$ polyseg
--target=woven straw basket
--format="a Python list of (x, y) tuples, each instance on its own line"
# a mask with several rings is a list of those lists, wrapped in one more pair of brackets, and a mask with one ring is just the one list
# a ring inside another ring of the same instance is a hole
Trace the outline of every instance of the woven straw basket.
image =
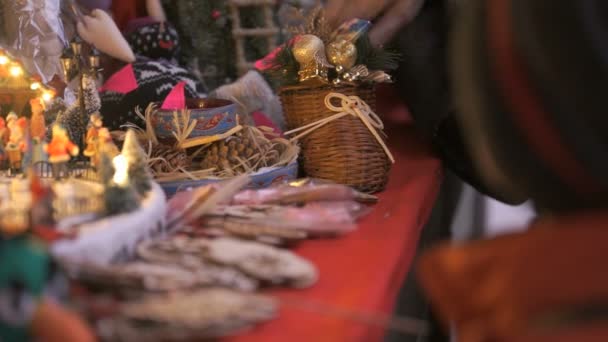
[[(324, 179), (351, 186), (360, 191), (371, 193), (378, 192), (384, 189), (386, 185), (391, 164), (383, 149), (360, 119), (349, 115), (333, 121), (305, 136), (300, 139), (301, 149), (301, 165), (307, 176), (315, 178)], [(371, 87), (334, 87), (328, 86), (312, 87), (297, 85), (282, 88), (280, 94), (288, 128), (291, 130), (336, 114), (325, 106), (325, 96), (331, 92), (341, 93), (348, 96), (357, 95), (375, 111), (376, 103), (375, 89)]]

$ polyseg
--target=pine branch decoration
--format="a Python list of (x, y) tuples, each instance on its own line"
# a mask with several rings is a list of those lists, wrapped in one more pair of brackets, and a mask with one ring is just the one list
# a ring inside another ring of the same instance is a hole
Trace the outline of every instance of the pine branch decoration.
[(293, 43), (288, 42), (277, 54), (271, 67), (267, 70), (265, 72), (271, 79), (280, 80), (282, 85), (292, 85), (298, 83), (299, 77), (298, 79), (299, 64), (295, 59), (292, 52)]
[(325, 11), (323, 5), (317, 5), (306, 17), (306, 23), (298, 27), (290, 28), (289, 30), (292, 34), (294, 36), (306, 34), (311, 34), (316, 36), (320, 38), (325, 44), (329, 43), (333, 30), (331, 26), (327, 20), (325, 16)]
[(395, 70), (398, 68), (400, 60), (400, 54), (398, 53), (373, 46), (367, 34), (365, 34), (357, 40), (356, 45), (358, 56), (356, 64), (362, 64), (367, 66), (371, 70), (379, 70), (390, 71)]
[(151, 190), (152, 184), (152, 177), (147, 166), (147, 156), (138, 141), (137, 136), (134, 130), (128, 130), (123, 144), (122, 153), (127, 159), (129, 163), (128, 170), (128, 175), (136, 192), (140, 195), (144, 196), (147, 192)]

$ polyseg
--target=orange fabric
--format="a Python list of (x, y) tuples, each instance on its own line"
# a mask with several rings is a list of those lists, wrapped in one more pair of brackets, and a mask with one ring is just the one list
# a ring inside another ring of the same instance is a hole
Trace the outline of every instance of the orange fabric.
[(326, 314), (321, 306), (320, 312), (311, 312), (289, 304), (289, 301), (321, 303), (328, 306), (353, 311), (388, 315), (392, 314), (398, 292), (410, 268), (421, 228), (426, 222), (435, 201), (442, 178), (440, 162), (432, 156), (427, 146), (416, 137), (414, 129), (408, 124), (405, 109), (402, 105), (397, 106), (394, 98), (382, 98), (377, 102), (384, 107), (377, 110), (384, 118), (389, 138), (389, 146), (397, 161), (392, 169), (389, 184), (370, 214), (362, 221), (358, 230), (344, 237), (303, 242), (294, 252), (309, 259), (318, 267), (320, 279), (313, 288), (302, 290), (282, 290), (269, 292), (287, 301), (278, 318), (230, 341), (257, 342), (287, 341), (292, 342), (381, 341), (385, 331), (380, 328)]
[(91, 329), (74, 313), (70, 312), (51, 301), (47, 300), (43, 300), (36, 313), (32, 323), (32, 333), (36, 340), (47, 342), (94, 342), (96, 339)]
[(501, 237), (493, 240), (475, 242), (462, 246), (442, 246), (426, 254), (420, 263), (420, 279), (444, 321), (455, 324), (459, 341), (465, 342), (488, 341), (514, 341), (529, 335), (535, 326), (529, 324), (552, 314), (596, 303), (608, 303), (608, 272), (604, 272), (608, 251), (605, 244), (608, 239), (608, 213), (601, 212), (547, 219), (532, 225), (528, 232)]

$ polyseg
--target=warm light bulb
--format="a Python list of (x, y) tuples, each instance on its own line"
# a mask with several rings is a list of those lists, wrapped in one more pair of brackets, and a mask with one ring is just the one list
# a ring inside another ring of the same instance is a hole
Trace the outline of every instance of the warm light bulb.
[(125, 156), (121, 154), (117, 155), (119, 156), (114, 157), (112, 162), (115, 169), (115, 172), (113, 178), (113, 182), (120, 186), (124, 186), (128, 184), (128, 164), (127, 160)]
[(5, 65), (9, 62), (9, 58), (8, 57), (4, 55), (0, 55), (0, 65)]
[(42, 97), (43, 101), (48, 102), (53, 99), (54, 95), (55, 94), (51, 91), (46, 91), (42, 93)]
[(18, 77), (22, 75), (23, 74), (23, 70), (20, 66), (16, 65), (13, 65), (9, 70), (10, 75), (14, 77)]
[(31, 90), (37, 90), (41, 88), (41, 84), (39, 82), (35, 82), (31, 84), (30, 87)]

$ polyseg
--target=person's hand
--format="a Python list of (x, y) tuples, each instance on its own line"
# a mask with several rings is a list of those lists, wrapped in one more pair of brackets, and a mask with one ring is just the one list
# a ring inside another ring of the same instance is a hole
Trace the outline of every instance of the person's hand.
[(92, 45), (100, 51), (109, 55), (126, 63), (131, 63), (135, 61), (134, 53), (115, 23), (108, 13), (99, 9), (95, 9), (89, 15), (85, 15), (77, 25), (77, 30), (79, 35), (83, 40)]
[(349, 19), (356, 18), (376, 20), (370, 32), (370, 38), (372, 42), (377, 45), (383, 44), (390, 40), (398, 31), (401, 28), (409, 23), (415, 18), (423, 4), (425, 0), (328, 0), (326, 7), (326, 15), (329, 21), (334, 24), (339, 24)]

